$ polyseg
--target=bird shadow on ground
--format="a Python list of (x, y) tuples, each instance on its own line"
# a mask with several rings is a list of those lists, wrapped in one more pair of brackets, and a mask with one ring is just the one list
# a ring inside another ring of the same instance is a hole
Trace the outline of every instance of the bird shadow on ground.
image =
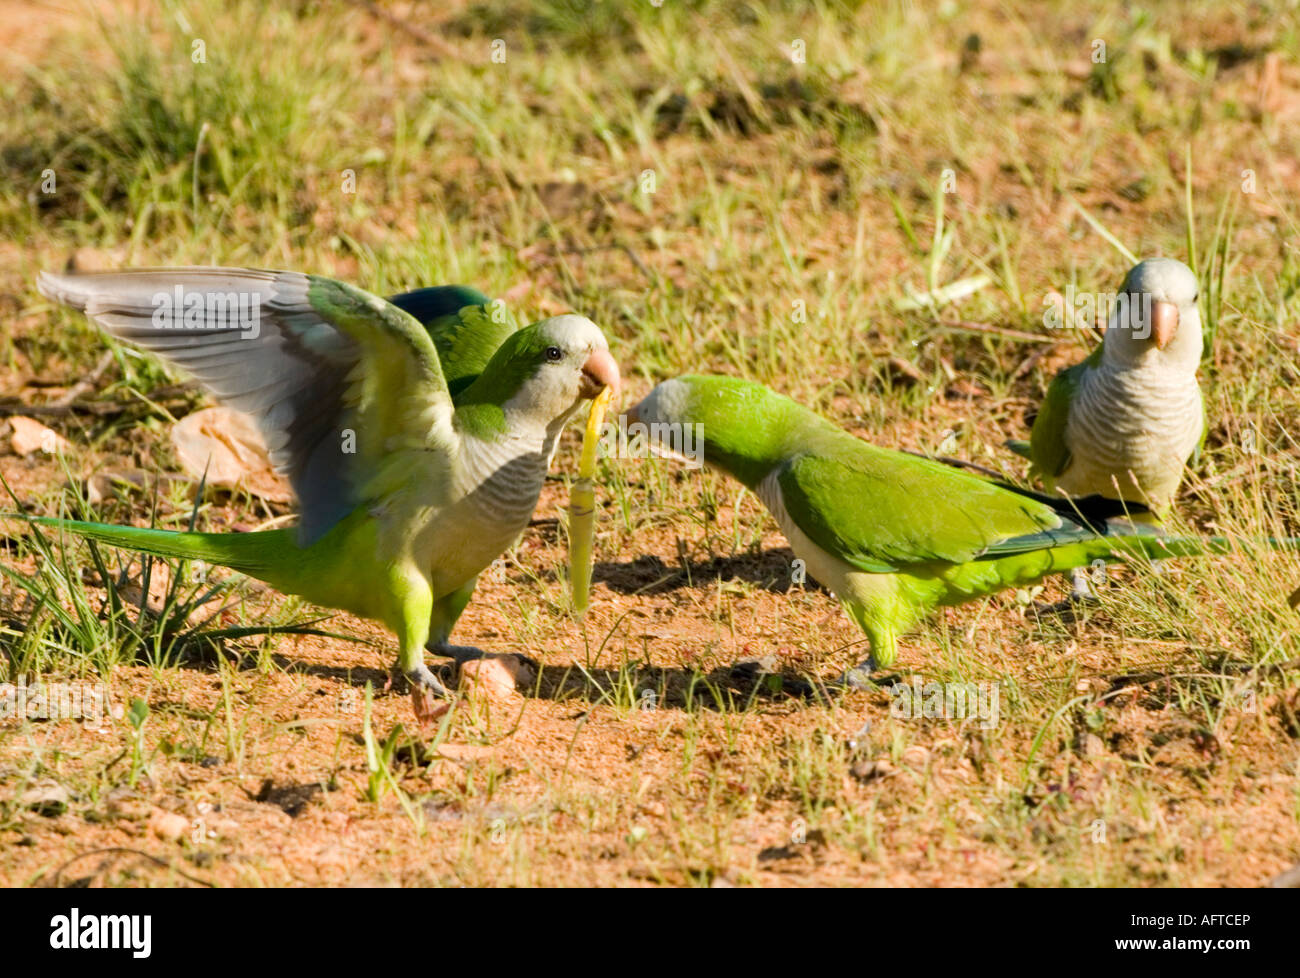
[[(714, 557), (705, 561), (685, 561), (677, 566), (671, 566), (655, 555), (642, 555), (631, 561), (598, 563), (593, 567), (592, 582), (604, 584), (617, 593), (631, 595), (662, 595), (682, 588), (705, 586), (718, 580), (749, 583), (773, 593), (786, 593), (794, 587), (792, 568), (795, 557), (789, 548), (777, 548), (756, 554), (730, 557)], [(803, 586), (818, 589), (817, 583), (809, 576)]]
[[(721, 711), (743, 710), (756, 701), (776, 702), (785, 700), (828, 701), (834, 694), (820, 684), (781, 666), (775, 655), (718, 666), (709, 670), (658, 667), (644, 662), (630, 662), (621, 668), (590, 667), (579, 664), (541, 665), (529, 659), (529, 676), (522, 677), (516, 689), (526, 698), (632, 708), (711, 709)], [(377, 697), (409, 694), (408, 681), (384, 668), (365, 666), (339, 666), (301, 660), (277, 651), (267, 656), (271, 665), (286, 674), (309, 677), (359, 689), (370, 683)], [(178, 668), (212, 673), (218, 655), (227, 657), (239, 670), (259, 669), (259, 655), (234, 653), (229, 647), (219, 652), (211, 648), (190, 648), (180, 655), (175, 663)], [(433, 659), (431, 669), (451, 690), (457, 687), (456, 663)], [(516, 658), (507, 652), (501, 658)]]
[(589, 707), (600, 705), (645, 709), (710, 710), (732, 712), (744, 710), (756, 702), (803, 701), (828, 700), (834, 695), (820, 684), (788, 671), (781, 671), (773, 656), (763, 660), (747, 660), (717, 667), (709, 671), (658, 667), (647, 664), (630, 664), (622, 669), (592, 668), (579, 665), (542, 666), (534, 682), (519, 689), (525, 696), (555, 701), (574, 701)]

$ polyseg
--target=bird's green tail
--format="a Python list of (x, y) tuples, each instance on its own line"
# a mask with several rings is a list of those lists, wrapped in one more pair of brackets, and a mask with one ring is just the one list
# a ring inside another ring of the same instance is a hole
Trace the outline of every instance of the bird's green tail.
[(1066, 572), (1101, 561), (1159, 560), (1192, 556), (1225, 554), (1240, 550), (1260, 549), (1300, 551), (1300, 537), (1278, 538), (1171, 536), (1163, 535), (1157, 526), (1146, 524), (1112, 523), (1103, 535), (1006, 556), (990, 556), (977, 564), (987, 562), (995, 566), (1004, 586), (1015, 586), (1034, 582), (1054, 572)]
[(299, 558), (293, 559), (299, 552), (292, 531), (280, 530), (245, 533), (215, 533), (183, 532), (53, 518), (16, 515), (13, 517), (40, 526), (68, 532), (113, 546), (140, 551), (159, 556), (203, 561), (227, 567), (277, 587), (285, 587)]

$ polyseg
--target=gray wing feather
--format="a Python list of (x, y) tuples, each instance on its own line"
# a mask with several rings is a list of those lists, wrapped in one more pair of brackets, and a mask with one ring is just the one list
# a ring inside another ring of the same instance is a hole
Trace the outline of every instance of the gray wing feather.
[[(141, 269), (85, 275), (41, 274), (37, 285), (44, 296), (78, 309), (116, 337), (160, 355), (192, 375), (227, 405), (253, 416), (266, 442), (274, 466), (289, 479), (301, 503), (300, 537), (304, 546), (314, 541), (357, 505), (338, 457), (348, 376), (361, 355), (357, 343), (325, 320), (309, 305), (307, 276), (298, 273), (200, 267), (169, 269)], [(184, 310), (173, 309), (177, 285), (187, 294), (235, 296), (235, 303), (205, 316), (202, 327), (185, 325)]]

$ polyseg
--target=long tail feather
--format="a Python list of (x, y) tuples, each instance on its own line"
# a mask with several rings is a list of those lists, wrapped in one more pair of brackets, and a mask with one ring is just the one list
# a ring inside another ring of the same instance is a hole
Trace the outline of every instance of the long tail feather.
[(161, 530), (46, 517), (13, 516), (39, 526), (67, 532), (118, 547), (146, 552), (154, 555), (203, 561), (228, 567), (255, 578), (276, 585), (283, 583), (287, 564), (284, 555), (298, 549), (291, 531), (279, 530), (248, 533), (208, 533)]
[(1300, 551), (1300, 538), (1232, 538), (1220, 536), (1207, 537), (1166, 535), (1156, 526), (1110, 520), (1105, 533), (1010, 554), (990, 553), (970, 566), (973, 570), (982, 565), (989, 567), (1003, 587), (1035, 582), (1045, 576), (1087, 566), (1098, 560), (1125, 562), (1223, 554), (1254, 549)]

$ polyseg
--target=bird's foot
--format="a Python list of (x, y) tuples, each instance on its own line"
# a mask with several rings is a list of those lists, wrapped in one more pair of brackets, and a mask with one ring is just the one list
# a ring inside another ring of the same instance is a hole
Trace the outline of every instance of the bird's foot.
[(426, 648), (429, 653), (435, 656), (449, 658), (459, 663), (487, 657), (488, 653), (478, 647), (454, 645), (444, 642), (430, 643)]
[(452, 645), (447, 643), (435, 643), (427, 647), (429, 652), (434, 655), (454, 659), (458, 668), (469, 662), (480, 660), (494, 660), (500, 662), (514, 679), (517, 685), (529, 685), (540, 672), (540, 664), (531, 657), (517, 653), (490, 653), (476, 647)]
[(807, 695), (814, 695), (829, 699), (831, 693), (842, 693), (850, 691), (866, 691), (890, 687), (899, 681), (899, 676), (891, 674), (883, 674), (882, 668), (878, 665), (873, 657), (869, 656), (866, 660), (846, 671), (839, 677), (826, 681), (814, 681), (805, 684)]
[[(488, 681), (503, 689), (508, 685), (516, 689), (531, 686), (541, 671), (540, 663), (528, 656), (516, 653), (490, 653), (476, 647), (452, 645), (444, 642), (431, 644), (427, 648), (432, 655), (450, 658), (456, 661), (458, 680), (465, 683), (467, 673), (473, 672), (472, 682), (480, 682), (485, 676), (490, 677)], [(466, 665), (481, 661), (489, 671), (485, 672), (479, 666), (466, 670)], [(499, 665), (504, 671), (503, 675), (499, 670), (494, 673), (492, 664)]]
[(421, 664), (413, 669), (403, 673), (410, 685), (413, 709), (417, 720), (422, 723), (433, 722), (446, 713), (451, 707), (452, 694), (425, 664)]
[(869, 656), (864, 661), (844, 673), (837, 682), (842, 689), (861, 691), (875, 689), (881, 685), (880, 668), (873, 656)]

